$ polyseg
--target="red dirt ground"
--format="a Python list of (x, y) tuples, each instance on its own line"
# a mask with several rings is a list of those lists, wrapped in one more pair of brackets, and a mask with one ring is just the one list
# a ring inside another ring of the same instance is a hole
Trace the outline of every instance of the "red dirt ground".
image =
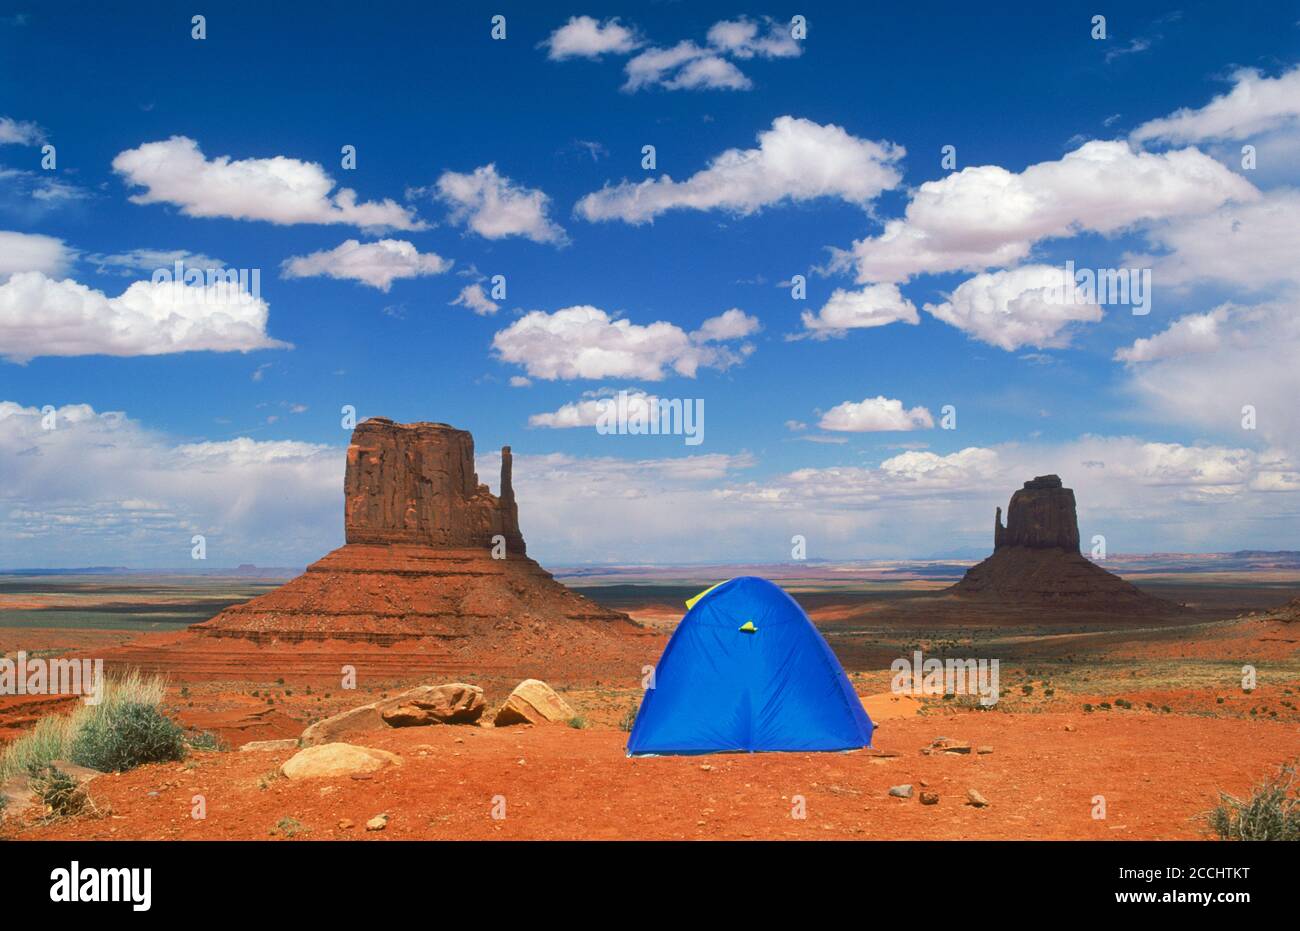
[[(398, 752), (406, 764), (368, 778), (292, 783), (275, 775), (292, 752), (196, 752), (187, 763), (155, 765), (92, 780), (89, 791), (102, 814), (46, 824), (2, 823), (0, 836), (27, 838), (284, 838), (283, 818), (298, 838), (648, 838), (1193, 838), (1205, 836), (1197, 817), (1216, 803), (1218, 790), (1241, 794), (1300, 754), (1300, 624), (1262, 616), (1223, 620), (1194, 616), (1177, 623), (1082, 623), (1051, 630), (1036, 619), (1019, 629), (970, 614), (929, 630), (930, 609), (921, 602), (867, 608), (823, 628), (879, 726), (874, 750), (848, 754), (774, 754), (626, 759), (618, 722), (639, 697), (640, 666), (656, 661), (667, 636), (662, 628), (629, 636), (613, 662), (594, 663), (570, 643), (530, 640), (528, 670), (499, 668), (481, 645), (408, 642), (392, 647), (329, 641), (275, 646), (156, 633), (125, 643), (126, 631), (0, 630), (0, 649), (67, 649), (164, 671), (172, 678), (165, 709), (188, 727), (214, 731), (236, 748), (245, 741), (296, 736), (310, 721), (371, 700), (388, 689), (455, 679), (483, 685), (492, 708), (525, 674), (547, 677), (590, 725), (586, 728), (433, 727), (387, 730), (355, 742)], [(910, 652), (914, 636), (946, 639), (1002, 659), (1003, 699), (997, 711), (977, 712), (937, 700), (887, 696), (889, 661)], [(26, 700), (0, 704), (0, 741), (51, 709)], [(939, 735), (995, 748), (991, 755), (923, 755), (920, 751)], [(890, 786), (904, 783), (941, 795), (935, 807), (887, 796)], [(1240, 688), (1240, 665), (1260, 664), (1260, 685), (1250, 694)], [(360, 689), (339, 690), (342, 663), (357, 665)], [(391, 815), (386, 831), (365, 832), (364, 822), (382, 811)], [(1133, 707), (1085, 713), (1082, 706), (1121, 699)], [(195, 794), (207, 799), (206, 821), (189, 817)], [(979, 810), (965, 803), (971, 787), (993, 803)], [(494, 795), (506, 798), (507, 818), (491, 818)], [(806, 799), (807, 819), (791, 817), (796, 795)], [(1097, 795), (1106, 799), (1107, 818), (1091, 817)], [(868, 626), (890, 610), (895, 623)]]
[[(160, 764), (92, 781), (91, 795), (104, 814), (21, 830), (21, 838), (262, 839), (287, 836), (280, 819), (296, 819), (296, 838), (432, 839), (1045, 838), (1194, 838), (1204, 836), (1196, 816), (1215, 804), (1217, 789), (1242, 792), (1300, 749), (1296, 726), (1256, 720), (1227, 722), (1199, 716), (1117, 712), (1106, 715), (973, 713), (885, 720), (877, 733), (876, 750), (844, 754), (773, 754), (627, 759), (622, 751), (626, 735), (617, 729), (434, 727), (382, 731), (363, 742), (401, 755), (405, 763), (364, 780), (338, 779), (291, 782), (273, 775), (293, 751), (197, 753), (192, 766)], [(990, 755), (921, 755), (920, 750), (941, 735), (995, 748)], [(937, 806), (887, 796), (889, 787), (905, 782), (940, 794)], [(366, 832), (364, 822), (383, 811), (391, 817), (384, 832)], [(966, 789), (975, 788), (992, 803), (987, 809), (966, 804)], [(189, 816), (196, 793), (206, 797), (206, 821)], [(1092, 812), (1096, 795), (1105, 796), (1108, 817), (1095, 821)], [(495, 795), (506, 797), (506, 819), (490, 817)], [(806, 799), (806, 820), (791, 817), (796, 795)]]

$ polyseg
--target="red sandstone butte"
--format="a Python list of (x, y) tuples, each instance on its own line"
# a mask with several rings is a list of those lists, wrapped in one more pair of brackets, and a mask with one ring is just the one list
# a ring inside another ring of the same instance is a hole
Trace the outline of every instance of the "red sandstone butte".
[(1057, 475), (1037, 476), (1012, 495), (1004, 528), (999, 507), (995, 519), (995, 546), (993, 554), (967, 571), (962, 580), (946, 591), (952, 594), (984, 602), (1091, 610), (1116, 610), (1138, 614), (1177, 613), (1180, 606), (1146, 593), (1081, 555), (1076, 505), (1073, 489), (1065, 488)]
[(240, 639), (260, 644), (331, 640), (387, 645), (433, 637), (449, 654), (484, 654), (503, 662), (568, 648), (599, 653), (601, 641), (638, 630), (627, 616), (602, 607), (562, 585), (526, 554), (511, 482), (512, 460), (509, 447), (503, 448), (500, 495), (493, 495), (474, 472), (474, 447), (471, 433), (440, 423), (399, 424), (384, 418), (371, 418), (355, 428), (347, 455), (345, 481), (345, 544), (308, 567), (305, 573), (267, 594), (228, 609), (190, 629), (203, 637)]

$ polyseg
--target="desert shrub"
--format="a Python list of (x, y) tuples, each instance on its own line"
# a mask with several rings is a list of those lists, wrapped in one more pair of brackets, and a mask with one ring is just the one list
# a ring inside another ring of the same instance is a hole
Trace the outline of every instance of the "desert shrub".
[(276, 825), (276, 830), (284, 836), (291, 838), (304, 830), (303, 824), (299, 820), (287, 816), (280, 819)]
[(70, 775), (56, 767), (49, 765), (33, 769), (31, 787), (35, 795), (47, 808), (51, 818), (69, 817), (79, 814), (89, 806), (89, 799), (83, 787)]
[(71, 741), (70, 758), (75, 763), (103, 771), (127, 771), (145, 763), (180, 760), (185, 756), (184, 733), (180, 727), (164, 715), (156, 705), (138, 701), (118, 702), (103, 713), (87, 718)]
[(1090, 703), (1086, 703), (1082, 706), (1085, 713), (1091, 713), (1093, 710), (1093, 705)]
[(578, 729), (585, 729), (588, 725), (586, 718), (580, 715), (569, 719), (568, 724), (571, 728)]
[(76, 736), (91, 723), (107, 715), (126, 703), (142, 703), (156, 707), (161, 704), (165, 691), (165, 680), (156, 676), (143, 676), (137, 670), (106, 679), (100, 702), (94, 705), (78, 703), (70, 713), (49, 715), (39, 719), (32, 729), (9, 744), (0, 755), (0, 781), (13, 776), (40, 770), (59, 759), (70, 759), (71, 747)]
[(186, 736), (186, 742), (192, 749), (212, 751), (229, 751), (229, 745), (216, 734), (208, 731), (193, 731)]
[(68, 736), (80, 709), (68, 715), (51, 715), (39, 719), (32, 729), (19, 737), (6, 747), (0, 761), (0, 781), (24, 773), (28, 773), (42, 768), (51, 762), (64, 756), (68, 741)]
[(1282, 766), (1277, 776), (1262, 783), (1254, 788), (1249, 798), (1244, 800), (1220, 791), (1220, 804), (1205, 815), (1210, 828), (1221, 840), (1300, 840), (1300, 792), (1297, 788), (1297, 764), (1293, 762)]
[(635, 704), (626, 710), (620, 721), (620, 730), (630, 733), (634, 725), (638, 712), (638, 707)]

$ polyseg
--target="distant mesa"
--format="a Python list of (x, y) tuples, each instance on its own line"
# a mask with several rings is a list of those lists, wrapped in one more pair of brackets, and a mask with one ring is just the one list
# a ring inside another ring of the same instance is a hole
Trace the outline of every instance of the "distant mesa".
[(348, 450), (344, 484), (345, 544), (308, 567), (303, 574), (267, 594), (228, 609), (191, 630), (207, 638), (241, 638), (259, 643), (337, 640), (389, 645), (402, 641), (429, 639), (443, 652), (511, 664), (527, 655), (550, 656), (586, 649), (598, 654), (601, 639), (638, 630), (627, 616), (602, 607), (562, 585), (526, 554), (512, 483), (511, 448), (502, 449), (500, 495), (493, 495), (475, 474), (473, 436), (443, 423), (400, 424), (385, 418), (372, 418), (355, 427)]
[(962, 580), (946, 591), (964, 598), (1007, 605), (1042, 606), (1089, 610), (1116, 610), (1131, 613), (1170, 613), (1180, 609), (1174, 603), (1151, 596), (1081, 555), (1076, 503), (1073, 489), (1065, 488), (1058, 475), (1036, 476), (1011, 496), (1004, 527), (1001, 508), (996, 508), (993, 554), (968, 570)]

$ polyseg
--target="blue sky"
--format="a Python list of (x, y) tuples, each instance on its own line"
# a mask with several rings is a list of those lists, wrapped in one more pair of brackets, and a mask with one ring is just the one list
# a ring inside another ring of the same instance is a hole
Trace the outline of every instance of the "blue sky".
[[(488, 482), (495, 447), (513, 445), (529, 547), (552, 562), (786, 559), (792, 533), (807, 535), (811, 557), (918, 557), (987, 548), (990, 512), (1036, 470), (1058, 472), (1079, 491), (1085, 538), (1103, 532), (1114, 551), (1295, 548), (1297, 384), (1284, 362), (1294, 339), (1294, 262), (1222, 232), (1242, 228), (1270, 245), (1300, 242), (1291, 200), (1300, 167), (1300, 13), (1293, 4), (1124, 4), (1093, 39), (1095, 5), (800, 5), (807, 38), (790, 36), (791, 11), (680, 3), (587, 7), (529, 4), (449, 9), (331, 4), (205, 4), (206, 39), (192, 39), (191, 10), (160, 3), (113, 12), (94, 5), (0, 5), (0, 232), (0, 356), (2, 471), (0, 564), (180, 565), (196, 531), (212, 536), (215, 564), (306, 562), (341, 542), (342, 405), (403, 421), (440, 420), (474, 431)], [(155, 302), (142, 319), (117, 299), (174, 253), (260, 271), (265, 315), (235, 325), (210, 306), (191, 329), (169, 329)], [(705, 443), (529, 425), (595, 392), (628, 388), (706, 403)], [(1095, 306), (1065, 325), (1024, 295), (1069, 259), (1082, 268), (1154, 268), (1151, 313)], [(398, 241), (409, 277), (332, 278), (350, 266), (336, 248)], [(491, 314), (451, 303), (465, 288), (501, 274), (508, 294)], [(812, 329), (838, 291), (859, 310), (850, 327)], [(665, 208), (648, 220), (616, 187), (625, 181)], [(504, 211), (446, 193), (458, 186), (507, 198)], [(705, 340), (700, 327), (735, 307), (726, 339)], [(891, 220), (934, 248), (887, 242)], [(278, 176), (301, 186), (264, 198), (250, 191)], [(559, 312), (576, 306), (596, 309), (581, 334)], [(44, 406), (67, 412), (55, 430), (40, 429)], [(506, 39), (490, 37), (492, 12), (506, 16)], [(807, 276), (807, 298), (792, 300), (789, 279)], [(957, 430), (937, 426), (947, 404), (957, 407)], [(1258, 408), (1259, 427), (1242, 430), (1244, 404)], [(656, 170), (642, 169), (642, 146), (656, 146)], [(55, 146), (57, 168), (42, 170), (43, 145)], [(342, 146), (356, 146), (356, 169), (340, 165)], [(943, 146), (956, 146), (956, 168), (941, 165)], [(1258, 150), (1256, 167), (1242, 167), (1244, 144)]]

